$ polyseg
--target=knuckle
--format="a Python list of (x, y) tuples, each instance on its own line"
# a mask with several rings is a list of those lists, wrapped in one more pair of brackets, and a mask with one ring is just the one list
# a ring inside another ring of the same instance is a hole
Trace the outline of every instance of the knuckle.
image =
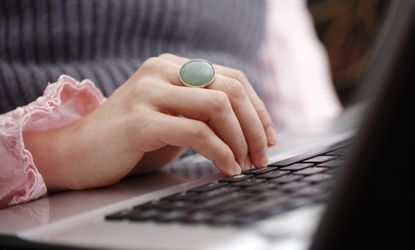
[(220, 91), (216, 91), (212, 93), (209, 100), (210, 101), (209, 105), (212, 111), (215, 112), (222, 112), (228, 109), (230, 104), (230, 102), (228, 96), (224, 93)]
[(141, 111), (141, 108), (146, 107), (155, 107), (158, 100), (158, 96), (162, 95), (160, 88), (155, 91), (153, 80), (149, 78), (144, 78), (129, 87), (125, 94), (123, 94), (122, 99), (122, 105), (127, 112), (134, 114), (138, 111)]
[(248, 79), (245, 73), (240, 70), (234, 69), (236, 70), (232, 70), (231, 74), (233, 78), (237, 80), (242, 83), (248, 82)]
[(137, 96), (143, 96), (143, 93), (146, 93), (146, 97), (149, 97), (151, 93), (152, 88), (151, 87), (153, 80), (148, 77), (144, 77), (137, 81), (134, 85), (129, 93), (133, 100), (136, 99)]
[(164, 52), (166, 53), (162, 53), (157, 57), (164, 58), (169, 58), (173, 56), (173, 54), (169, 53)]
[(147, 69), (155, 70), (153, 69), (157, 67), (161, 64), (162, 60), (160, 58), (156, 57), (151, 57), (149, 58), (145, 61), (144, 62), (141, 66), (140, 68), (144, 70)]
[(245, 96), (246, 94), (245, 90), (241, 83), (233, 79), (231, 79), (223, 86), (225, 86), (227, 94), (232, 98), (241, 98)]
[(251, 136), (251, 140), (257, 144), (258, 145), (266, 144), (265, 135), (259, 130), (257, 130), (253, 132)]
[(138, 141), (134, 138), (137, 138), (137, 134), (143, 133), (145, 127), (151, 127), (145, 124), (151, 124), (155, 121), (154, 117), (154, 113), (147, 109), (139, 105), (134, 105), (131, 109), (129, 115), (127, 115), (122, 119), (120, 119), (122, 125), (121, 126), (125, 132), (126, 136), (126, 141), (131, 143), (128, 145), (135, 145)]
[(265, 107), (261, 108), (260, 107), (258, 111), (257, 112), (259, 117), (261, 121), (265, 121), (268, 120), (268, 116), (269, 118), (267, 110), (266, 111)]
[(189, 130), (191, 138), (206, 139), (209, 135), (209, 129), (207, 125), (205, 123), (201, 122), (194, 122), (192, 125), (191, 129)]

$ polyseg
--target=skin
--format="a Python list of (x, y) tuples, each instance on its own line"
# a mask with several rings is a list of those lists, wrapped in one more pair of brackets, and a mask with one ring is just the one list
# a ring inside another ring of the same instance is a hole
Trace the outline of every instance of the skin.
[(128, 175), (134, 175), (159, 169), (177, 158), (189, 147), (211, 160), (222, 173), (228, 175), (238, 174), (245, 169), (265, 166), (268, 161), (266, 153), (267, 147), (276, 144), (276, 134), (270, 117), (264, 105), (243, 73), (237, 70), (215, 64), (216, 76), (215, 82), (205, 88), (195, 88), (185, 87), (180, 83), (178, 72), (182, 64), (190, 60), (171, 54), (163, 54), (145, 61), (140, 68), (99, 107), (80, 119), (66, 126), (50, 131), (24, 133), (25, 146), (32, 154), (36, 165), (44, 179), (49, 191), (68, 190), (77, 190), (112, 185)]

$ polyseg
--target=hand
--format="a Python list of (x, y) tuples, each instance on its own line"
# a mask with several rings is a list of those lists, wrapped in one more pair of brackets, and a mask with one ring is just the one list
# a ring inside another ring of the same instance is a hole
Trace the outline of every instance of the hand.
[(182, 64), (188, 60), (171, 54), (164, 54), (149, 59), (97, 109), (80, 119), (64, 127), (52, 131), (28, 133), (24, 135), (26, 146), (31, 152), (38, 168), (44, 178), (49, 190), (72, 189), (81, 189), (104, 186), (115, 183), (127, 175), (151, 171), (160, 168), (180, 156), (189, 146), (212, 161), (222, 173), (229, 175), (238, 174), (243, 169), (250, 168), (252, 163), (257, 167), (266, 166), (267, 160), (266, 147), (277, 143), (271, 119), (263, 103), (259, 98), (243, 73), (237, 70), (221, 66), (215, 64), (216, 80), (206, 88), (192, 88), (182, 86), (178, 77), (178, 72)]

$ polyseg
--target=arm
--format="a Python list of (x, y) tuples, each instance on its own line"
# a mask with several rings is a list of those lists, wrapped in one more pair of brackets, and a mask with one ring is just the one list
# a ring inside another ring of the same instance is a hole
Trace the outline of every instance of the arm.
[[(22, 149), (26, 154), (30, 151), (33, 156), (32, 164), (39, 179), (43, 179), (49, 191), (69, 189), (74, 190), (106, 186), (117, 182), (127, 175), (151, 171), (162, 167), (179, 156), (189, 146), (212, 161), (223, 174), (232, 175), (240, 173), (242, 169), (265, 166), (268, 162), (266, 149), (270, 145), (274, 145), (276, 140), (271, 119), (262, 102), (256, 94), (243, 73), (231, 68), (215, 65), (216, 75), (215, 81), (207, 88), (192, 88), (183, 86), (178, 77), (179, 68), (189, 59), (169, 54), (164, 54), (149, 59), (142, 64), (139, 69), (104, 102), (102, 96), (96, 94), (96, 98), (86, 98), (87, 93), (77, 91), (69, 87), (60, 92), (60, 100), (66, 100), (64, 109), (54, 108), (52, 113), (46, 117), (32, 114), (32, 123), (20, 131), (19, 137), (22, 143), (22, 130), (27, 149)], [(67, 82), (82, 89), (92, 85), (88, 82), (79, 83), (67, 76), (62, 76), (58, 82)], [(43, 188), (37, 195), (27, 196), (22, 201), (44, 194), (47, 189)], [(59, 126), (47, 126), (56, 120), (60, 122)], [(73, 96), (79, 97), (80, 102), (71, 101)], [(65, 111), (66, 116), (54, 115)], [(30, 179), (23, 179), (26, 186)], [(15, 182), (5, 182), (11, 186)], [(49, 91), (56, 95), (57, 91)]]
[[(0, 157), (1, 161), (0, 170), (0, 207), (16, 204), (34, 199), (46, 194), (47, 190), (43, 177), (34, 162), (33, 153), (27, 149), (33, 148), (32, 140), (26, 138), (27, 135), (39, 133), (44, 133), (64, 126), (76, 120), (85, 115), (98, 106), (104, 101), (104, 98), (98, 89), (94, 87), (93, 83), (86, 81), (79, 83), (71, 78), (66, 76), (61, 76), (57, 82), (49, 85), (46, 89), (43, 96), (26, 106), (18, 108), (5, 114), (0, 115)], [(38, 144), (42, 147), (55, 147), (59, 141), (52, 138)], [(52, 159), (54, 155), (50, 153), (46, 159)], [(52, 149), (47, 152), (54, 152)]]

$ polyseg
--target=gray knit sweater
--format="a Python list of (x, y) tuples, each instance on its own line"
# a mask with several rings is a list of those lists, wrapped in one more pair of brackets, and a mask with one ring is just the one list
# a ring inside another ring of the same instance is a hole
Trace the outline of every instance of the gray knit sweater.
[(263, 35), (265, 5), (264, 1), (252, 0), (0, 0), (0, 114), (33, 101), (42, 94), (48, 82), (54, 82), (60, 74), (68, 74), (80, 80), (88, 78), (94, 81), (107, 97), (134, 72), (146, 58), (165, 52), (174, 53), (191, 58), (202, 57), (210, 59), (215, 63), (226, 65), (243, 70), (260, 94), (259, 79), (255, 72), (255, 56)]

